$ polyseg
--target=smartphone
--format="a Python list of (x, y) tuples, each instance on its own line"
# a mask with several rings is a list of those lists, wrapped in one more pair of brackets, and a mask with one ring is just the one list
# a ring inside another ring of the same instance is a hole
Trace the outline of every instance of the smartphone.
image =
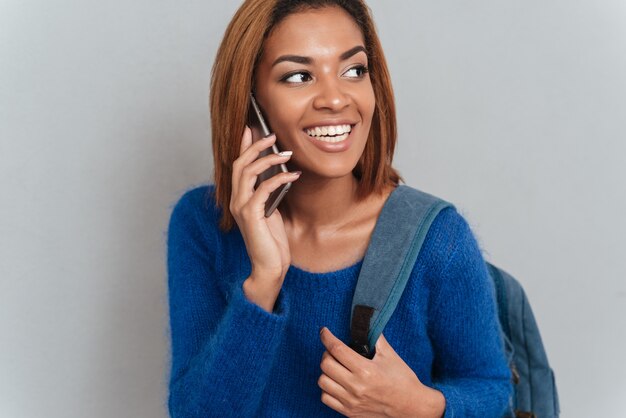
[[(259, 106), (256, 101), (252, 92), (250, 94), (250, 106), (248, 114), (248, 124), (252, 132), (252, 141), (254, 142), (270, 135), (271, 133), (269, 125), (266, 122)], [(271, 193), (265, 205), (265, 217), (269, 217), (278, 206), (291, 186), (291, 181), (282, 185), (277, 189)], [(255, 189), (264, 181), (282, 172), (287, 172), (288, 170), (285, 164), (283, 163), (277, 165), (273, 165), (258, 176)], [(275, 153), (280, 152), (275, 143), (271, 147), (264, 150), (260, 153), (258, 158)]]

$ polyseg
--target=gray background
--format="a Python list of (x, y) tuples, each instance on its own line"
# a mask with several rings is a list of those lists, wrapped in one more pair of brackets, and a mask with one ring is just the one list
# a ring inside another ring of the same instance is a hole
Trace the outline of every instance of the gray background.
[[(239, 2), (191, 1), (0, 0), (0, 175), (2, 190), (0, 213), (0, 418), (165, 417), (168, 358), (165, 233), (172, 206), (185, 189), (208, 181), (211, 170), (207, 91), (209, 72), (220, 37)], [(454, 202), (472, 225), (486, 256), (522, 280), (533, 306), (556, 374), (564, 417), (624, 417), (622, 396), (626, 391), (626, 334), (625, 190), (626, 114), (626, 3), (620, 0), (492, 1), (370, 1), (389, 62), (397, 98), (400, 134), (396, 163), (408, 183)]]

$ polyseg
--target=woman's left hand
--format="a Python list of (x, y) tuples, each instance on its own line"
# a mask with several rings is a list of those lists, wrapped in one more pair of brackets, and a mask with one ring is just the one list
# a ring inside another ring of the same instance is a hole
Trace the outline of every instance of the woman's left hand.
[(321, 363), (322, 374), (318, 380), (318, 384), (322, 390), (321, 402), (345, 416), (354, 417), (442, 417), (445, 409), (445, 399), (442, 393), (422, 384), (416, 375), (400, 357), (381, 334), (376, 344), (376, 354), (372, 360), (363, 357), (345, 344), (324, 327), (320, 333), (321, 340), (327, 350), (323, 355)]

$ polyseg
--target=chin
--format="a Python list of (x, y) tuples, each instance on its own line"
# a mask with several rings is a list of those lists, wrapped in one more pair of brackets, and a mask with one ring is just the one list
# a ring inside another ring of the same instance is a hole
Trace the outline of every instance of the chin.
[(345, 151), (333, 152), (325, 152), (316, 146), (305, 133), (294, 134), (288, 138), (292, 141), (287, 141), (287, 149), (294, 149), (294, 158), (287, 165), (290, 171), (299, 170), (303, 172), (303, 178), (308, 177), (314, 177), (330, 179), (338, 179), (352, 174), (359, 161), (364, 150), (367, 138), (363, 138), (358, 135), (348, 139), (348, 147)]
[(310, 167), (306, 167), (301, 169), (303, 172), (303, 176), (313, 176), (321, 178), (329, 179), (339, 179), (344, 177), (353, 175), (353, 171), (356, 166), (356, 163), (351, 165), (349, 164), (338, 166)]

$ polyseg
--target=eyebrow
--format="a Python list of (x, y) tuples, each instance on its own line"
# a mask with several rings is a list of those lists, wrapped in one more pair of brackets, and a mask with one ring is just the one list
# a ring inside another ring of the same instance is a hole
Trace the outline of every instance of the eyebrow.
[[(293, 62), (301, 64), (309, 65), (313, 62), (312, 58), (304, 56), (292, 55), (285, 55), (278, 57), (272, 64), (272, 68), (279, 63), (287, 61)], [(340, 60), (343, 61), (351, 57), (361, 51), (367, 54), (367, 52), (364, 46), (358, 45), (345, 52), (340, 55)]]

